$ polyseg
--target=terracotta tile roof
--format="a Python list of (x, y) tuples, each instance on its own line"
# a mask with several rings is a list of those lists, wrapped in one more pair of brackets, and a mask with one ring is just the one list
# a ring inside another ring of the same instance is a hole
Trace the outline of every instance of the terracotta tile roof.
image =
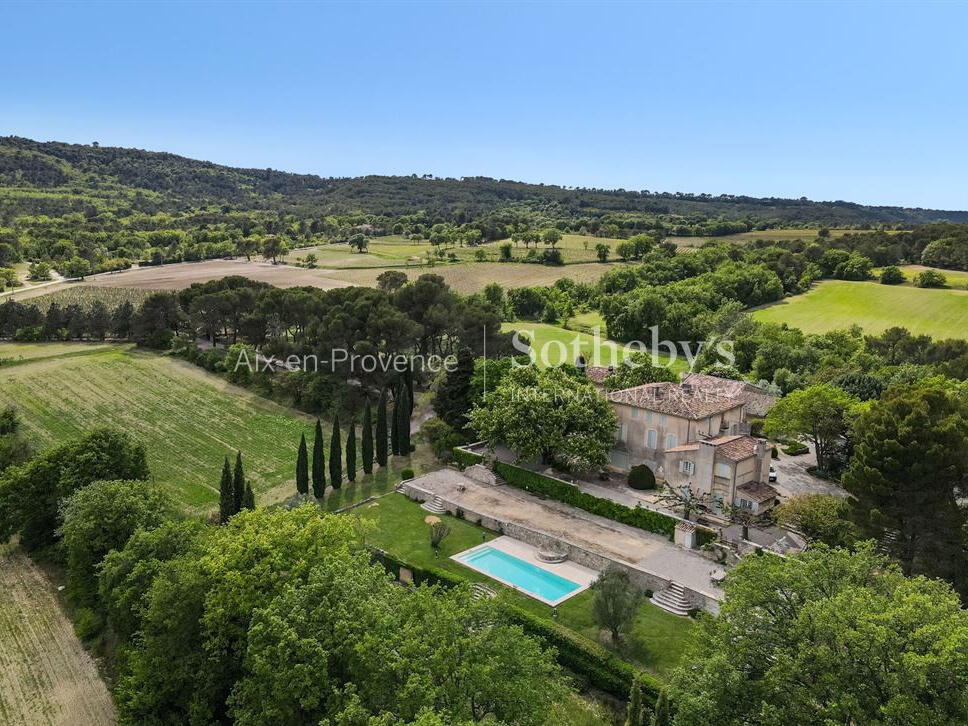
[(587, 366), (585, 369), (585, 376), (596, 385), (601, 385), (607, 377), (613, 373), (614, 369), (602, 366)]
[(682, 378), (682, 383), (689, 384), (704, 392), (731, 399), (740, 400), (746, 403), (747, 411), (752, 416), (765, 416), (776, 402), (776, 396), (747, 381), (737, 381), (699, 373), (688, 373)]
[(718, 454), (734, 462), (744, 460), (755, 455), (758, 441), (756, 438), (746, 435), (735, 435), (731, 436), (718, 437), (709, 441), (716, 444)]
[(647, 384), (606, 394), (609, 401), (693, 420), (698, 420), (733, 409), (743, 404), (742, 401), (724, 398), (695, 389), (668, 382)]
[[(703, 440), (707, 443), (715, 446), (717, 455), (735, 462), (744, 460), (756, 454), (757, 439), (749, 435), (729, 435)], [(665, 450), (666, 453), (677, 453), (698, 451), (701, 442), (697, 441), (684, 444)]]
[(778, 491), (768, 484), (761, 482), (747, 482), (736, 487), (737, 493), (746, 495), (746, 497), (755, 502), (763, 502), (778, 497)]

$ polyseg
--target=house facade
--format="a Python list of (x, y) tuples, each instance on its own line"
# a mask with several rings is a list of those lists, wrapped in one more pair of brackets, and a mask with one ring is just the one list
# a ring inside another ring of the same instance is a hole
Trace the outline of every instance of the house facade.
[(745, 409), (746, 404), (742, 399), (720, 396), (690, 385), (662, 382), (606, 393), (618, 420), (615, 446), (611, 454), (611, 464), (616, 469), (627, 472), (633, 465), (646, 464), (654, 471), (656, 479), (672, 486), (708, 495), (715, 509), (722, 511), (723, 505), (741, 507), (755, 512), (764, 511), (776, 502), (776, 492), (768, 484), (770, 457), (766, 441), (750, 436)]

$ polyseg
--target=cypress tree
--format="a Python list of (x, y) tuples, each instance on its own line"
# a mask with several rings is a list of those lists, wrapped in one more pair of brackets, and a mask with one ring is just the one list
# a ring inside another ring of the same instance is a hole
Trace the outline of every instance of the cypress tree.
[(362, 450), (362, 466), (364, 474), (370, 475), (373, 470), (373, 438), (371, 414), (371, 409), (369, 401), (367, 401), (364, 410), (362, 426), (362, 440), (361, 444)]
[(338, 412), (334, 416), (334, 420), (330, 445), (330, 457), (329, 462), (330, 482), (333, 489), (340, 489), (342, 482), (342, 455), (340, 437), (340, 428)]
[(391, 428), (390, 442), (392, 454), (395, 456), (400, 454), (399, 443), (399, 423), (400, 417), (399, 412), (402, 386), (400, 385), (394, 395), (393, 408), (390, 422)]
[(356, 476), (356, 440), (355, 421), (351, 421), (347, 437), (346, 446), (346, 471), (348, 482), (355, 482)]
[(236, 513), (242, 510), (246, 484), (242, 461), (241, 452), (237, 452), (237, 456), (235, 464), (233, 479), (234, 511)]
[(410, 452), (410, 420), (411, 406), (407, 388), (403, 387), (401, 391), (401, 398), (398, 411), (399, 419), (397, 423), (397, 432), (398, 442), (397, 447), (401, 456), (409, 456)]
[(225, 456), (221, 478), (220, 489), (220, 523), (226, 523), (235, 512), (234, 505), (234, 496), (232, 472), (230, 466), (228, 458)]
[(388, 441), (387, 418), (387, 391), (385, 387), (381, 392), (377, 414), (375, 438), (375, 450), (377, 463), (382, 467), (386, 467), (388, 458)]
[(313, 493), (315, 498), (320, 499), (324, 496), (326, 484), (324, 441), (322, 428), (319, 419), (316, 419), (315, 434), (312, 459), (312, 469), (311, 473)]
[(672, 722), (668, 698), (665, 688), (659, 692), (655, 706), (655, 711), (652, 723), (655, 726), (669, 726)]
[(253, 491), (249, 482), (246, 482), (245, 487), (245, 491), (243, 497), (243, 507), (250, 511), (255, 511), (255, 499)]
[(642, 684), (640, 678), (634, 677), (631, 687), (624, 726), (649, 726), (646, 721), (646, 715), (645, 706), (643, 701)]
[(296, 486), (298, 493), (304, 496), (308, 493), (309, 478), (308, 471), (308, 458), (306, 440), (302, 433), (298, 451), (296, 467)]

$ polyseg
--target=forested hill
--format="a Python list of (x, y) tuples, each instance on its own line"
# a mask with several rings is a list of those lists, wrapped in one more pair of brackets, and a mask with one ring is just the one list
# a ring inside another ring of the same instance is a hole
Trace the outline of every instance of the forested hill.
[(968, 211), (948, 211), (913, 208), (867, 206), (846, 202), (830, 202), (723, 195), (719, 196), (657, 192), (566, 188), (479, 177), (444, 179), (415, 176), (372, 176), (353, 178), (330, 178), (265, 169), (238, 169), (165, 153), (122, 148), (35, 141), (18, 137), (0, 137), (0, 225), (15, 215), (32, 214), (62, 215), (68, 212), (98, 210), (156, 212), (180, 212), (214, 206), (227, 210), (279, 210), (300, 217), (317, 217), (322, 214), (350, 214), (358, 212), (394, 217), (424, 211), (460, 223), (510, 207), (525, 208), (556, 217), (594, 217), (604, 214), (627, 213), (700, 219), (750, 220), (770, 224), (822, 224), (832, 226), (876, 224), (913, 224), (940, 221), (968, 222)]

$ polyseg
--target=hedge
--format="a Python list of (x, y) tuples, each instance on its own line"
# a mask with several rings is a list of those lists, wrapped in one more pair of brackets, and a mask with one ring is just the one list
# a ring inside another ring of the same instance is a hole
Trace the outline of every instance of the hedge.
[[(502, 602), (500, 606), (511, 622), (520, 626), (526, 634), (539, 638), (556, 649), (557, 659), (562, 666), (587, 679), (592, 686), (623, 700), (627, 699), (633, 679), (638, 676), (651, 697), (646, 701), (653, 702), (663, 686), (657, 679), (642, 672), (608, 652), (604, 647), (581, 636), (556, 623), (548, 621), (513, 604)], [(371, 549), (374, 561), (379, 562), (399, 579), (400, 567), (411, 569), (414, 584), (437, 584), (446, 587), (468, 584), (467, 580), (446, 571), (417, 567), (402, 561), (382, 550)]]
[(631, 508), (608, 499), (596, 497), (562, 481), (500, 461), (495, 461), (493, 470), (509, 484), (533, 493), (541, 494), (551, 498), (600, 516), (651, 532), (661, 534), (672, 540), (677, 520), (664, 514), (646, 508)]
[(471, 452), (459, 446), (452, 449), (454, 459), (461, 469), (463, 469), (469, 466), (483, 462), (484, 458), (482, 455)]

